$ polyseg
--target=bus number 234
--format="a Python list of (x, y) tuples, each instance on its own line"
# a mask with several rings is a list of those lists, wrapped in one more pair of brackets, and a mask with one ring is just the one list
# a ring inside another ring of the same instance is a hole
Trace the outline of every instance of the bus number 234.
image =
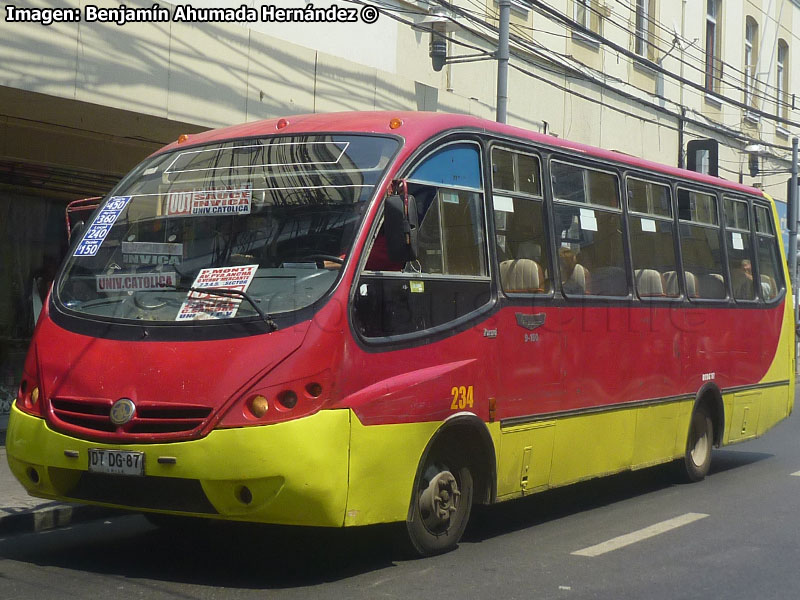
[(473, 386), (454, 386), (451, 390), (452, 399), (451, 410), (465, 409), (466, 407), (472, 408), (474, 403), (474, 397)]

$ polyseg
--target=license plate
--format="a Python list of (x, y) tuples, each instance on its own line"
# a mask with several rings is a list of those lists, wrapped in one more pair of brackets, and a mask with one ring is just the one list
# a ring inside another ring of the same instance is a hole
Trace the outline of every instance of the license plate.
[(98, 473), (141, 476), (144, 475), (144, 453), (140, 452), (101, 449), (89, 449), (89, 458), (88, 471)]

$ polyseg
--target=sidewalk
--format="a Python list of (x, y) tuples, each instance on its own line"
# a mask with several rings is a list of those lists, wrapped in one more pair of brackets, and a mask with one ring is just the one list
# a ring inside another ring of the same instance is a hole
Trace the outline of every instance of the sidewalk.
[(30, 496), (12, 474), (9, 468), (6, 456), (5, 439), (5, 431), (0, 431), (0, 536), (41, 531), (69, 525), (78, 522), (102, 518), (117, 513), (111, 509), (52, 501)]

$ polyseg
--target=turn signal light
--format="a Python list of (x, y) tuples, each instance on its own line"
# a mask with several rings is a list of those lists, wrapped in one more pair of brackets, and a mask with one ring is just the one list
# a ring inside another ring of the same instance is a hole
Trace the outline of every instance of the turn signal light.
[(267, 398), (262, 395), (257, 395), (250, 400), (249, 405), (250, 412), (257, 418), (261, 418), (267, 413), (269, 406)]
[(39, 394), (40, 394), (38, 386), (34, 387), (31, 393), (31, 403), (34, 407), (37, 403), (39, 398)]

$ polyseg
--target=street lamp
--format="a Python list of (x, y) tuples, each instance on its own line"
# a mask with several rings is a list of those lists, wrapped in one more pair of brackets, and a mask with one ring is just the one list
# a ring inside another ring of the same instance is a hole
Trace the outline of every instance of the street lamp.
[(455, 29), (456, 25), (453, 18), (444, 7), (436, 7), (431, 10), (429, 14), (420, 21), (419, 25), (426, 29), (430, 29), (431, 35), (429, 45), (429, 53), (434, 71), (440, 72), (447, 61), (447, 34)]
[(490, 59), (498, 60), (496, 115), (496, 122), (506, 123), (508, 94), (509, 30), (511, 0), (498, 0), (499, 12), (498, 49), (492, 53), (481, 53), (472, 55), (452, 56), (447, 56), (447, 34), (455, 29), (457, 25), (448, 11), (443, 7), (435, 7), (418, 24), (424, 28), (430, 30), (429, 55), (431, 59), (433, 69), (438, 72), (448, 63), (467, 62)]

